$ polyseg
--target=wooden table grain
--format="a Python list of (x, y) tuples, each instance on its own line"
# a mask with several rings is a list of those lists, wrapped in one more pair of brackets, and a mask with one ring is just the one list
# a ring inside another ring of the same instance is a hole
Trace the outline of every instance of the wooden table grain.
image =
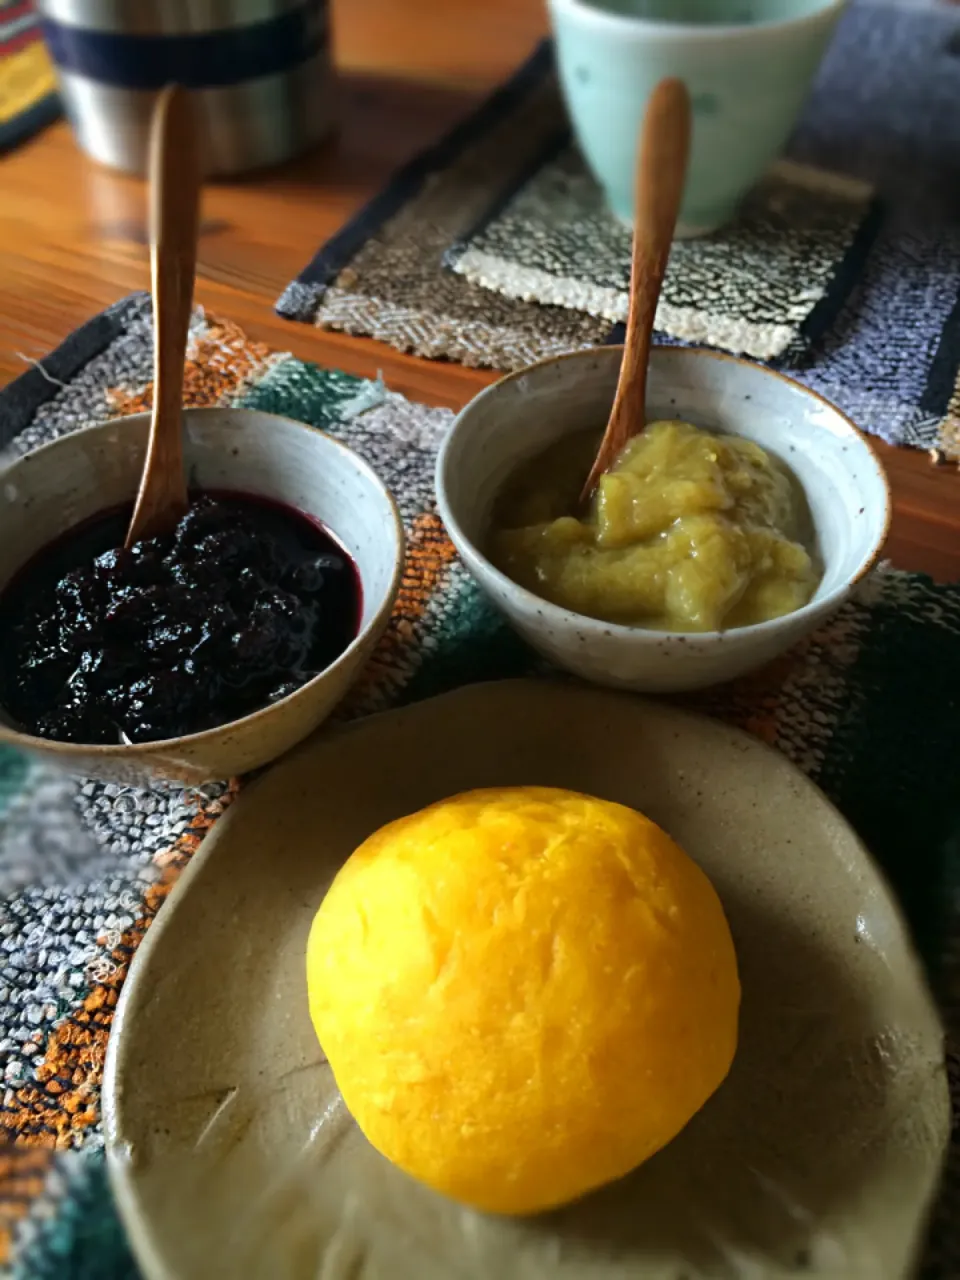
[[(336, 138), (301, 160), (244, 180), (210, 184), (205, 192), (198, 264), (197, 302), (239, 323), (251, 336), (307, 359), (367, 376), (381, 372), (392, 388), (429, 403), (458, 407), (494, 378), (492, 374), (405, 356), (382, 345), (281, 320), (272, 310), (275, 299), (323, 242), (382, 185), (393, 169), (460, 119), (527, 54), (546, 29), (540, 0), (334, 0), (336, 55), (340, 73), (340, 128)], [(91, 315), (134, 289), (148, 287), (144, 186), (141, 181), (100, 168), (81, 154), (62, 121), (0, 160), (0, 385), (16, 376)], [(925, 453), (877, 445), (894, 492), (894, 520), (886, 554), (897, 566), (926, 572), (941, 580), (960, 579), (960, 474), (954, 466), (935, 467)]]

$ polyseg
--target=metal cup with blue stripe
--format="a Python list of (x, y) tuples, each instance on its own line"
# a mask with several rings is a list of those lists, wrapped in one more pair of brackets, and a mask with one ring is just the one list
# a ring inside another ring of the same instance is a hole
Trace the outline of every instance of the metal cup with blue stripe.
[(151, 111), (158, 89), (175, 82), (193, 91), (206, 173), (222, 176), (276, 163), (305, 149), (328, 132), (332, 124), (328, 0), (38, 0), (46, 42), (56, 65), (64, 103), (80, 145), (96, 159), (115, 168), (144, 173)]

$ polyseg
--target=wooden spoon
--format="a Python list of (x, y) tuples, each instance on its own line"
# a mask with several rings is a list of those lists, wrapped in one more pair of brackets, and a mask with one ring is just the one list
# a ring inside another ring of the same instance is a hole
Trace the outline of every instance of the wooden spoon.
[(668, 78), (655, 86), (645, 113), (637, 163), (635, 198), (635, 218), (629, 308), (623, 358), (614, 402), (599, 450), (581, 495), (581, 503), (586, 505), (601, 475), (611, 466), (630, 438), (646, 426), (646, 383), (653, 325), (684, 186), (690, 141), (690, 99), (683, 81)]
[(125, 544), (127, 548), (140, 539), (170, 532), (189, 505), (182, 444), (182, 407), (184, 364), (194, 285), (200, 197), (200, 171), (196, 121), (188, 92), (172, 85), (160, 93), (152, 119), (149, 160), (152, 292), (154, 328), (154, 374), (152, 419), (148, 447), (139, 492)]

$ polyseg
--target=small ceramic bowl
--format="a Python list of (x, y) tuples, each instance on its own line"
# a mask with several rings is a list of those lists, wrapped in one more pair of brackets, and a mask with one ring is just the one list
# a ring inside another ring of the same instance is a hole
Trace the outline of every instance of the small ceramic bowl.
[(811, 602), (795, 612), (768, 622), (721, 632), (675, 634), (613, 624), (570, 612), (536, 596), (501, 573), (484, 555), (494, 498), (517, 467), (564, 435), (604, 425), (613, 399), (623, 348), (610, 346), (550, 359), (507, 377), (480, 393), (456, 418), (437, 459), (436, 486), (440, 512), (453, 543), (477, 581), (522, 636), (543, 655), (565, 669), (597, 683), (641, 691), (681, 691), (721, 682), (770, 661), (835, 612), (879, 556), (890, 521), (890, 496), (884, 471), (866, 440), (839, 410), (793, 380), (754, 364), (712, 351), (662, 347), (652, 351), (648, 389), (648, 417), (685, 419), (701, 427), (740, 435), (758, 443), (786, 462), (802, 484), (811, 512), (824, 576)]
[[(399, 585), (405, 540), (394, 500), (369, 466), (342, 443), (304, 424), (262, 412), (237, 409), (194, 409), (184, 411), (184, 447), (191, 487), (259, 495), (296, 509), (326, 524), (354, 559), (362, 584), (362, 615), (358, 635), (336, 661), (290, 695), (239, 720), (177, 739), (130, 745), (86, 745), (57, 742), (18, 732), (0, 710), (0, 742), (38, 753), (72, 772), (140, 785), (164, 779), (195, 783), (234, 776), (269, 762), (299, 742), (325, 718), (350, 686), (386, 626)], [(141, 474), (150, 416), (141, 414), (76, 431), (13, 462), (0, 476), (0, 588), (40, 550), (81, 521), (134, 500)]]

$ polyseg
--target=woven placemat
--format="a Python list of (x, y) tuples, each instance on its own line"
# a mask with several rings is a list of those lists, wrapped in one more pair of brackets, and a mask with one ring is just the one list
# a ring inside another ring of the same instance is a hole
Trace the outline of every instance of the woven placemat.
[[(736, 222), (711, 236), (674, 243), (655, 320), (660, 335), (764, 360), (797, 359), (830, 324), (856, 279), (879, 218), (868, 183), (781, 160), (747, 198)], [(613, 216), (576, 146), (566, 144), (556, 158), (544, 162), (510, 199), (467, 238), (446, 252), (444, 263), (470, 281), (516, 299), (566, 307), (620, 324), (627, 319), (632, 238), (629, 230)]]
[(451, 359), (470, 366), (518, 368), (539, 358), (602, 342), (610, 335), (610, 322), (563, 308), (516, 302), (462, 280), (444, 266), (444, 254), (481, 220), (497, 193), (516, 184), (547, 153), (552, 153), (566, 128), (549, 46), (544, 46), (474, 114), (439, 143), (403, 168), (377, 197), (323, 247), (302, 275), (286, 289), (276, 308), (284, 316), (372, 337), (422, 356)]
[(58, 117), (61, 111), (53, 68), (42, 39), (38, 20), (31, 0), (0, 0), (0, 154), (28, 138)]
[[(41, 764), (0, 751), (0, 1070), (5, 1081), (0, 1125), (10, 1140), (0, 1154), (0, 1227), (13, 1276), (109, 1280), (136, 1275), (110, 1195), (103, 1164), (100, 1092), (105, 1049), (114, 1007), (135, 949), (200, 840), (237, 793), (235, 781), (188, 792), (70, 781)], [(877, 571), (833, 620), (790, 655), (748, 680), (685, 701), (750, 730), (789, 756), (825, 789), (872, 848), (901, 896), (952, 1032), (960, 1030), (960, 933), (956, 926), (960, 870), (960, 741), (955, 673), (960, 642), (960, 585), (938, 586), (917, 575)], [(530, 674), (542, 666), (486, 603), (455, 554), (436, 513), (431, 487), (436, 451), (453, 415), (408, 401), (373, 382), (318, 368), (250, 341), (231, 323), (200, 313), (193, 324), (186, 384), (191, 405), (236, 404), (291, 416), (327, 429), (369, 459), (398, 498), (410, 546), (395, 616), (373, 660), (337, 715), (341, 719), (429, 696), (471, 681)], [(140, 410), (150, 401), (151, 335), (147, 300), (135, 295), (96, 319), (0, 395), (0, 421), (15, 452), (36, 446), (97, 418)], [(960, 1276), (960, 1144), (955, 1144), (941, 1209), (933, 1228), (926, 1274), (932, 1279)]]
[[(778, 363), (835, 402), (863, 428), (889, 441), (960, 457), (960, 219), (956, 218), (960, 147), (960, 115), (955, 106), (960, 73), (960, 7), (855, 0), (841, 24), (788, 150), (789, 168), (776, 171), (747, 204), (738, 224), (714, 237), (676, 247), (660, 319), (664, 338), (714, 344)], [(282, 315), (373, 338), (417, 354), (508, 370), (560, 352), (619, 338), (627, 260), (628, 239), (602, 209), (596, 188), (570, 144), (549, 48), (544, 46), (476, 115), (394, 177), (386, 189), (322, 249), (277, 303)]]

